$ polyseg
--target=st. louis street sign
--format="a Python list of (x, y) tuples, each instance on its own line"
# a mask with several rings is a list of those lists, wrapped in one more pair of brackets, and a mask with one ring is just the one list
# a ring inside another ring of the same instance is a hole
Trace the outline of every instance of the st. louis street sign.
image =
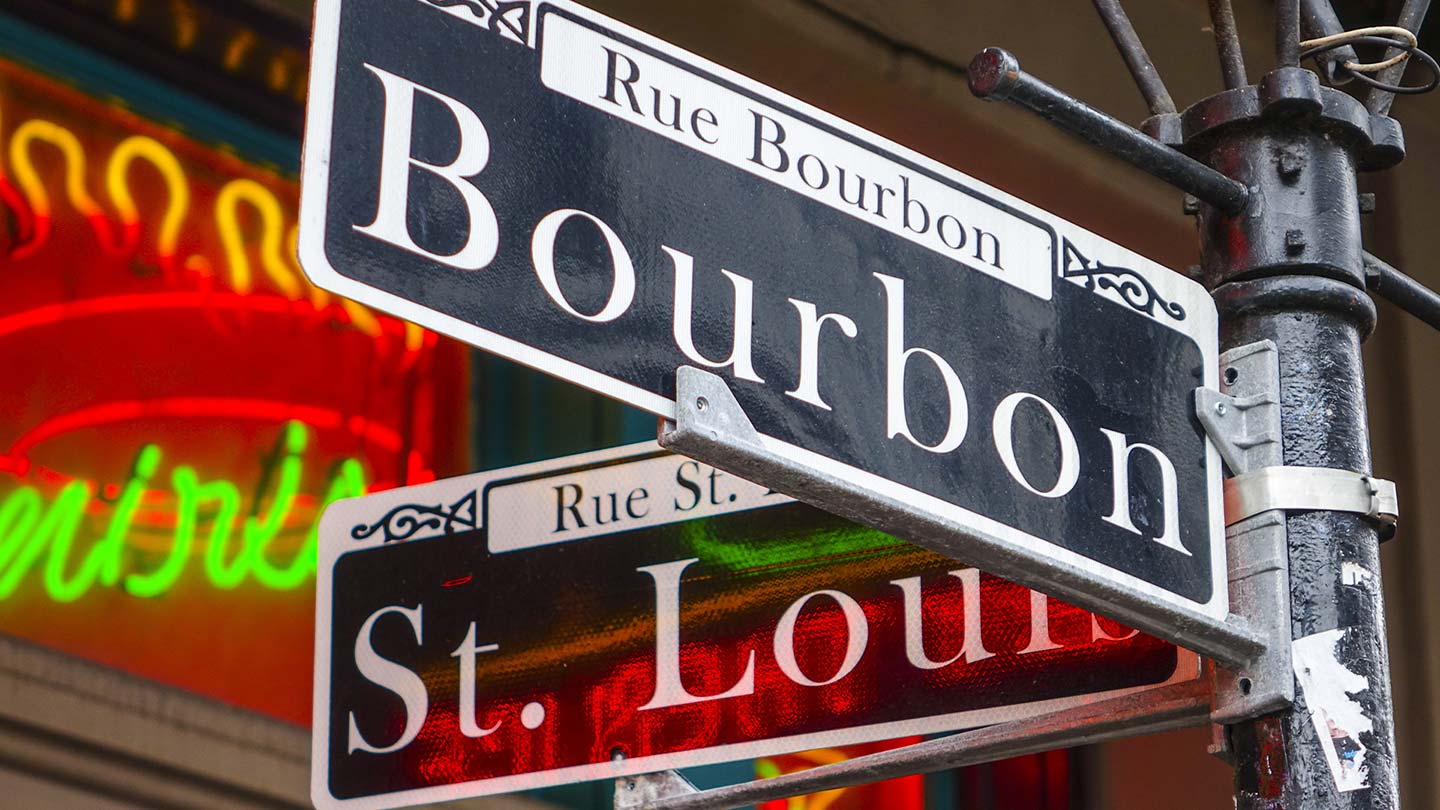
[(1090, 599), (1097, 583), (1159, 609), (1120, 615), (1154, 631), (1222, 620), (1227, 612), (1219, 461), (1194, 416), (1193, 390), (1217, 385), (1216, 311), (1201, 286), (1006, 194), (684, 51), (569, 2), (499, 3), (477, 0), (319, 0), (317, 11), (302, 190), (301, 261), (312, 280), (328, 289), (668, 418), (675, 415), (676, 368), (689, 365), (721, 375), (768, 451), (952, 525), (990, 555), (995, 573), (1076, 600)]
[(392, 807), (991, 724), (1199, 676), (1198, 658), (1169, 644), (720, 472), (648, 443), (414, 486), (335, 503), (321, 519), (317, 597), (312, 796), (321, 808)]

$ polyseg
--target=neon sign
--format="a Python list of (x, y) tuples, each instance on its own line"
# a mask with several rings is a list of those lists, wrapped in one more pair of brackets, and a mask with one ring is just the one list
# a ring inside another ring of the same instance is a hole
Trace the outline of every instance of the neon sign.
[(148, 49), (185, 58), (185, 63), (224, 72), (251, 89), (262, 92), (277, 102), (299, 103), (304, 100), (307, 75), (305, 71), (305, 30), (298, 24), (286, 24), (279, 14), (269, 19), (263, 29), (255, 27), (254, 14), (222, 4), (200, 3), (189, 0), (170, 0), (162, 3), (133, 0), (51, 0), (93, 20), (93, 25), (126, 34)]
[[(370, 338), (402, 337), (406, 356), (423, 350), (427, 335), (413, 324), (392, 324), (388, 336), (379, 318), (355, 302), (337, 300), (307, 282), (293, 259), (296, 226), (272, 190), (249, 176), (229, 179), (214, 196), (213, 223), (224, 259), (220, 273), (202, 252), (179, 258), (180, 236), (192, 209), (191, 182), (175, 153), (153, 137), (133, 134), (117, 143), (104, 164), (103, 185), (117, 213), (118, 229), (87, 187), (87, 153), (73, 130), (37, 116), (17, 125), (5, 151), (16, 182), (12, 187), (2, 170), (3, 199), (16, 216), (19, 234), (8, 255), (16, 263), (41, 253), (54, 236), (55, 210), (37, 152), (45, 145), (59, 155), (64, 197), (88, 224), (101, 251), (116, 257), (133, 258), (142, 248), (143, 222), (131, 176), (142, 161), (160, 175), (165, 200), (155, 241), (158, 262), (167, 285), (182, 286), (187, 275), (196, 278), (198, 290), (122, 294), (47, 304), (0, 317), (0, 339), (30, 329), (98, 316), (186, 308), (249, 310), (336, 316)], [(49, 500), (35, 486), (22, 486), (0, 501), (0, 601), (9, 598), (27, 572), (49, 549), (43, 575), (46, 594), (58, 602), (73, 602), (98, 583), (139, 596), (156, 597), (174, 584), (194, 543), (199, 501), (217, 501), (203, 568), (214, 587), (233, 590), (247, 575), (271, 589), (292, 589), (313, 577), (313, 536), (291, 564), (276, 568), (263, 551), (283, 525), (298, 491), (298, 458), (306, 443), (304, 423), (292, 420), (285, 428), (287, 453), (280, 463), (275, 501), (263, 521), (251, 515), (240, 522), (241, 552), (228, 563), (223, 552), (237, 523), (241, 498), (237, 485), (224, 479), (202, 483), (193, 466), (179, 465), (169, 473), (176, 501), (172, 549), (159, 569), (147, 574), (118, 574), (131, 521), (163, 455), (157, 445), (147, 443), (138, 453), (101, 541), (86, 553), (78, 571), (64, 573), (82, 519), (95, 495), (93, 482), (72, 478)], [(46, 439), (75, 428), (165, 411), (189, 415), (223, 413), (226, 404), (192, 396), (137, 402), (106, 403), (52, 418), (20, 435), (0, 461), (0, 469), (24, 476), (33, 469), (28, 452)], [(347, 457), (334, 476), (321, 503), (365, 492), (362, 462)], [(230, 402), (233, 418), (276, 417), (306, 408), (281, 404), (280, 413), (254, 401)], [(356, 416), (346, 426), (397, 450), (401, 438)], [(315, 425), (338, 421), (337, 414), (309, 414)], [(273, 294), (260, 296), (256, 276), (262, 274)], [(242, 223), (247, 212), (259, 227), (253, 237)], [(251, 246), (258, 248), (258, 275), (250, 259)], [(50, 480), (71, 477), (46, 469)], [(228, 293), (214, 290), (216, 280), (230, 289)]]
[[(329, 501), (463, 471), (468, 353), (427, 331), (311, 287), (295, 261), (298, 186), (291, 177), (185, 134), (0, 58), (0, 363), (8, 377), (0, 392), (0, 631), (300, 724), (308, 721), (309, 692), (291, 676), (310, 667), (316, 521)], [(235, 135), (238, 143), (267, 143), (212, 109), (202, 127)], [(177, 97), (170, 118), (185, 124), (195, 102)]]
[[(39, 568), (46, 593), (57, 602), (74, 602), (94, 586), (123, 587), (131, 596), (156, 597), (171, 589), (197, 552), (196, 533), (203, 505), (209, 505), (212, 515), (202, 563), (209, 582), (218, 589), (233, 589), (249, 577), (270, 589), (289, 590), (308, 582), (314, 576), (317, 527), (311, 524), (304, 545), (282, 564), (273, 561), (267, 551), (295, 508), (309, 428), (301, 422), (286, 424), (279, 464), (263, 477), (276, 481), (265, 515), (240, 518), (240, 489), (230, 480), (201, 481), (194, 467), (179, 464), (170, 472), (175, 501), (173, 538), (169, 549), (150, 571), (124, 571), (129, 529), (164, 455), (158, 445), (145, 445), (136, 456), (131, 474), (114, 503), (104, 536), (86, 552), (76, 568), (71, 565), (77, 531), (96, 496), (87, 481), (71, 480), (49, 503), (36, 487), (22, 486), (0, 500), (0, 601), (10, 597), (25, 576)], [(355, 459), (344, 459), (337, 467), (316, 511), (341, 498), (366, 494), (363, 466)], [(238, 526), (239, 549), (231, 550)]]
[[(190, 186), (180, 162), (168, 148), (150, 136), (132, 136), (119, 143), (110, 154), (104, 173), (105, 187), (116, 208), (122, 231), (117, 237), (113, 224), (86, 187), (87, 155), (73, 131), (38, 117), (21, 123), (10, 137), (7, 156), (15, 177), (16, 189), (0, 168), (0, 198), (19, 220), (19, 236), (8, 257), (18, 261), (38, 253), (52, 237), (54, 210), (35, 155), (37, 145), (48, 145), (63, 158), (64, 193), (75, 210), (88, 221), (102, 250), (116, 256), (133, 256), (140, 246), (142, 223), (130, 183), (132, 165), (142, 159), (162, 176), (168, 196), (157, 237), (158, 261), (170, 281), (178, 281), (183, 270), (200, 276), (200, 288), (210, 290), (215, 274), (211, 259), (197, 253), (178, 260), (178, 238), (191, 206)], [(327, 310), (332, 296), (308, 283), (294, 259), (297, 227), (270, 189), (251, 178), (235, 178), (222, 187), (214, 200), (214, 225), (223, 247), (225, 267), (219, 278), (236, 292), (246, 296), (256, 288), (247, 244), (258, 241), (261, 267), (268, 281), (290, 302), (306, 297), (318, 313)], [(337, 302), (345, 320), (371, 337), (383, 336), (379, 319), (359, 304), (343, 299)], [(419, 350), (424, 332), (413, 324), (400, 322), (407, 351)], [(240, 216), (245, 207), (258, 216), (261, 228), (258, 239), (245, 235)]]

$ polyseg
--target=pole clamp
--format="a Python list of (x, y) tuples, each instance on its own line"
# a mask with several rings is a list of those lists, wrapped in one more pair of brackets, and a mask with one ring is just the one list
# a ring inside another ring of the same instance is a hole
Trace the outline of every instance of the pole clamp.
[(1398, 518), (1398, 500), (1395, 484), (1391, 481), (1352, 471), (1317, 467), (1269, 466), (1230, 477), (1224, 484), (1226, 525), (1231, 525), (1269, 510), (1295, 511), (1300, 510), (1340, 511), (1361, 514), (1377, 522), (1384, 529), (1393, 529)]
[[(1227, 725), (1281, 709), (1294, 703), (1295, 683), (1290, 647), (1291, 621), (1286, 521), (1283, 511), (1273, 510), (1242, 519), (1227, 517), (1226, 536), (1230, 603), (1231, 611), (1268, 640), (1264, 653), (1241, 668), (1215, 667), (1213, 721)], [(1220, 356), (1220, 390), (1201, 388), (1195, 394), (1196, 415), (1230, 470), (1238, 476), (1284, 465), (1281, 432), (1279, 354), (1274, 342), (1266, 340), (1231, 349)], [(1226, 503), (1233, 501), (1226, 489)]]

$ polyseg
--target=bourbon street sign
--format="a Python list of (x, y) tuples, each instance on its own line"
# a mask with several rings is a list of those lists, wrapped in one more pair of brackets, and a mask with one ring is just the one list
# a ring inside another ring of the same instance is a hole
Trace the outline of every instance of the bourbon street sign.
[(1193, 414), (1193, 389), (1216, 384), (1216, 310), (1201, 287), (1097, 236), (870, 133), (570, 2), (486, 3), (475, 0), (319, 0), (317, 12), (302, 187), (301, 262), (317, 285), (666, 417), (674, 417), (677, 366), (719, 373), (770, 452), (952, 526), (970, 545), (955, 547), (922, 531), (904, 536), (1161, 634), (1223, 620), (1227, 612), (1219, 463)]
[(336, 503), (321, 519), (317, 606), (312, 795), (318, 807), (392, 807), (990, 724), (1131, 690), (1197, 677), (1198, 659), (1179, 648), (839, 518), (648, 444), (452, 479)]

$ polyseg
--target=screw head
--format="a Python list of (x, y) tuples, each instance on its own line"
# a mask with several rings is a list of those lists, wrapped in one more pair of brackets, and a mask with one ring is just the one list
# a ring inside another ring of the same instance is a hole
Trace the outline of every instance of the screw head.
[(1215, 408), (1217, 415), (1221, 416), (1225, 416), (1228, 410), (1226, 404), (1222, 402), (1217, 402)]

